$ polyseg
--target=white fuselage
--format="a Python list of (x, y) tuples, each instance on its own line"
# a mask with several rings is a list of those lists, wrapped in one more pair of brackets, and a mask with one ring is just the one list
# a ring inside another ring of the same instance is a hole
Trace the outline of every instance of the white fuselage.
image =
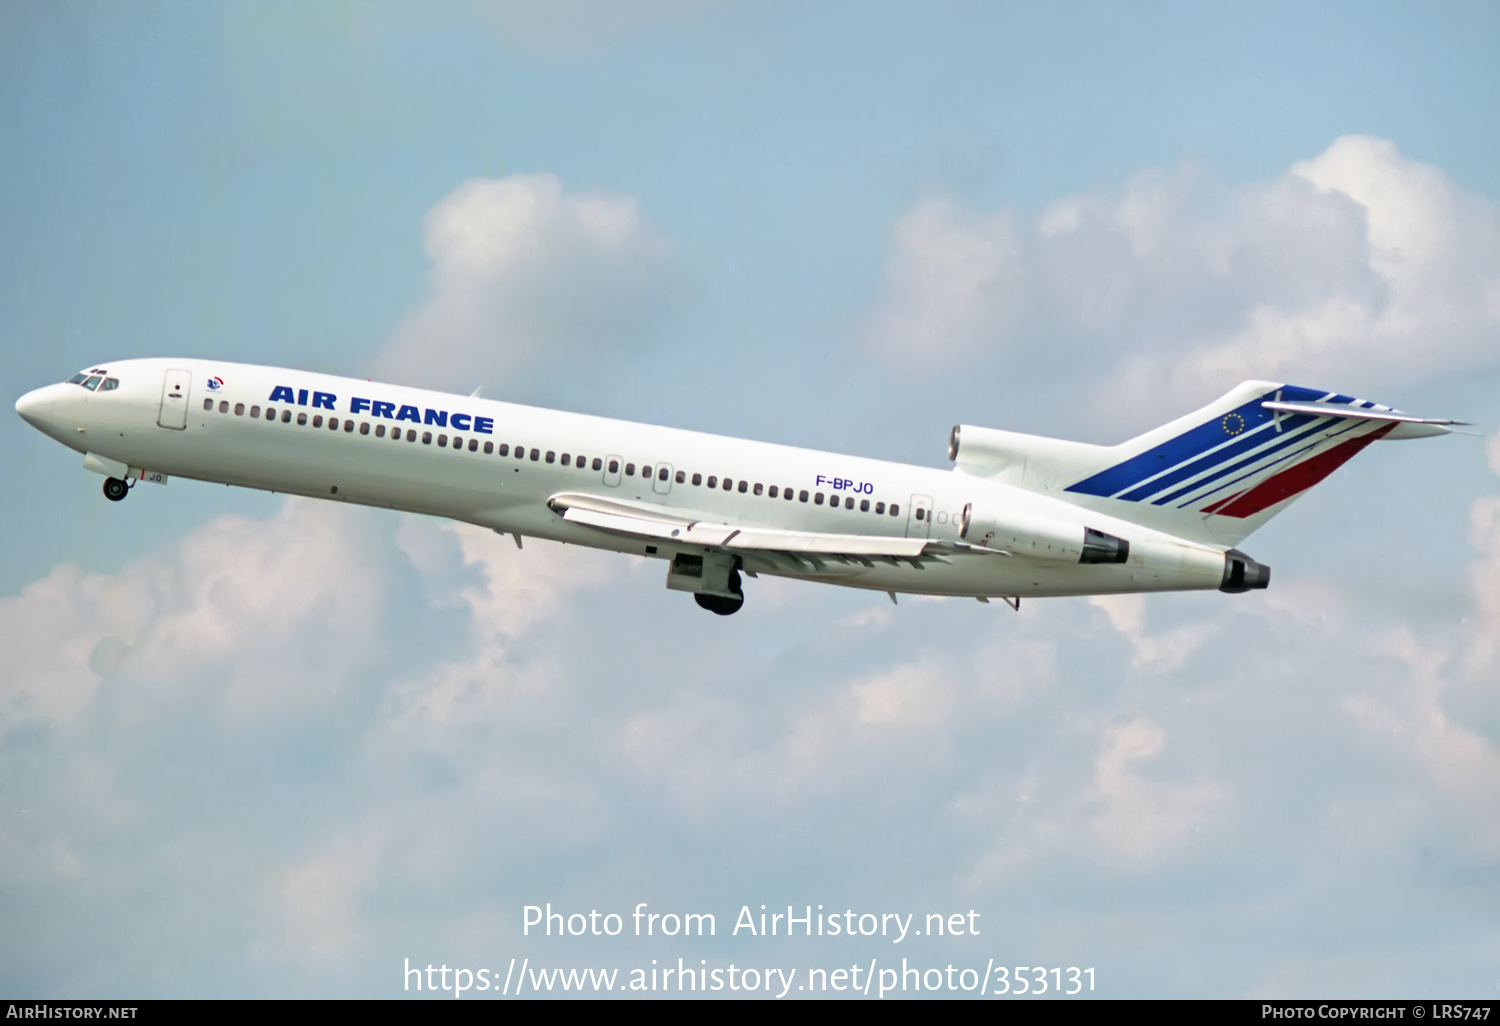
[(973, 596), (1043, 596), (1217, 588), (1221, 582), (1225, 550), (1178, 539), (1050, 497), (959, 471), (927, 468), (287, 369), (188, 359), (142, 359), (105, 364), (120, 386), (105, 393), (61, 383), (30, 392), (16, 404), (25, 419), (65, 445), (93, 457), (85, 463), (114, 476), (167, 475), (446, 517), (517, 535), (669, 559), (680, 547), (669, 541), (632, 537), (566, 521), (547, 501), (562, 492), (652, 506), (694, 520), (836, 534), (959, 540), (961, 511), (971, 502), (1088, 526), (1131, 540), (1131, 558), (1120, 565), (1093, 565), (991, 555), (961, 556), (920, 566), (896, 561), (827, 565), (801, 573), (761, 566), (760, 572), (893, 592)]

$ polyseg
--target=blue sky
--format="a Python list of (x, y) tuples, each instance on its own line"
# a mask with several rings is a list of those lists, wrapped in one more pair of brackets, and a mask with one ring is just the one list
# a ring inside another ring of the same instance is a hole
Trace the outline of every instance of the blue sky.
[[(656, 564), (499, 539), (445, 524), (176, 481), (109, 505), (75, 459), (16, 418), (0, 436), (9, 542), (0, 552), (0, 920), (0, 991), (13, 995), (394, 994), (402, 958), (479, 966), (514, 955), (628, 966), (666, 954), (728, 960), (754, 947), (565, 943), (550, 951), (518, 936), (523, 903), (702, 908), (730, 917), (747, 901), (915, 911), (976, 907), (1006, 926), (993, 945), (944, 941), (941, 957), (1097, 965), (1113, 995), (1493, 994), (1500, 857), (1500, 661), (1500, 447), (1472, 437), (1374, 448), (1245, 544), (1277, 574), (1267, 594), (1036, 603), (1020, 615), (970, 602), (909, 602), (761, 580), (743, 614), (720, 623), (660, 587)], [(1500, 425), (1500, 161), (1493, 126), (1500, 16), (1494, 5), (788, 5), (559, 3), (126, 5), (10, 4), (0, 13), (0, 374), (16, 395), (103, 359), (179, 353), (391, 377), (505, 398), (938, 466), (956, 420), (1109, 442), (1179, 415), (1251, 376), (1340, 389), (1422, 413)], [(779, 949), (791, 965), (830, 963), (833, 949), (811, 942)]]

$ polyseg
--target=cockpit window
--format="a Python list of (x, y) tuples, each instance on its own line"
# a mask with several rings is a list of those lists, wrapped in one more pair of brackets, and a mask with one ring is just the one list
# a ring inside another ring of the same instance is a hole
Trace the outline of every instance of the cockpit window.
[(107, 376), (101, 384), (98, 390), (102, 392), (117, 389), (119, 386), (119, 379)]
[(83, 384), (88, 376), (86, 372), (81, 372), (68, 379), (67, 383), (76, 384)]
[(83, 387), (93, 392), (98, 386), (102, 379), (102, 377), (98, 375), (92, 375), (83, 383)]

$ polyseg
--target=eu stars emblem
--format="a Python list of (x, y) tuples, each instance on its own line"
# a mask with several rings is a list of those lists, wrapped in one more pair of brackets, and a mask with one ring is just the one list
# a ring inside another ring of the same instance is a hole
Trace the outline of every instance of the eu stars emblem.
[(1245, 428), (1245, 422), (1243, 417), (1239, 413), (1231, 412), (1223, 417), (1222, 422), (1222, 426), (1226, 433), (1232, 436), (1240, 434)]

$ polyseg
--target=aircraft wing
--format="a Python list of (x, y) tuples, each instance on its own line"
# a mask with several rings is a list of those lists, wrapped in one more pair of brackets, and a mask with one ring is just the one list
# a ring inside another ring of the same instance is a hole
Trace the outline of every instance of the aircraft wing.
[(568, 522), (620, 534), (714, 548), (743, 555), (762, 557), (783, 568), (789, 563), (799, 569), (823, 570), (826, 561), (873, 566), (875, 560), (919, 566), (926, 562), (948, 562), (942, 555), (960, 552), (998, 554), (991, 550), (960, 543), (928, 539), (800, 531), (695, 520), (658, 507), (579, 493), (560, 493), (549, 498), (548, 505)]

